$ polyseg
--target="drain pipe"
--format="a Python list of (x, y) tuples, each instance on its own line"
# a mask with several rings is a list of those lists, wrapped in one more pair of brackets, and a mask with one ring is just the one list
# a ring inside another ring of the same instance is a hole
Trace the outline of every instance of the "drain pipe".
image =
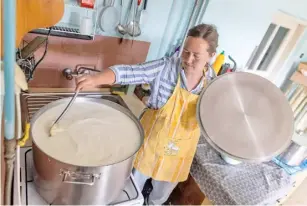
[(16, 141), (14, 137), (15, 127), (15, 84), (14, 80), (15, 66), (15, 48), (16, 26), (16, 0), (3, 0), (3, 20), (4, 26), (3, 30), (4, 36), (4, 65), (4, 81), (5, 85), (4, 102), (4, 118), (5, 149), (6, 171), (5, 190), (5, 194), (4, 203), (7, 205), (11, 205), (11, 194), (13, 174), (15, 154)]
[(180, 47), (180, 49), (178, 55), (180, 57), (182, 53), (183, 49), (183, 45), (187, 37), (188, 32), (190, 28), (193, 23), (193, 18), (195, 15), (197, 9), (198, 3), (199, 5), (200, 0), (195, 0), (194, 6), (192, 12), (191, 16), (190, 17), (188, 25), (184, 35), (184, 38)]

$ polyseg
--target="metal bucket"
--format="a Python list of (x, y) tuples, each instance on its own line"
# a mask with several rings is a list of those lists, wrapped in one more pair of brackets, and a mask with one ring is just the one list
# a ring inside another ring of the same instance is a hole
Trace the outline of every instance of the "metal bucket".
[(290, 166), (299, 166), (306, 160), (307, 156), (307, 134), (302, 133), (300, 134), (296, 132), (295, 132), (293, 136), (292, 141), (290, 145), (283, 153), (279, 155), (279, 159), (284, 163)]
[[(31, 134), (33, 141), (34, 181), (37, 191), (49, 204), (81, 205), (103, 205), (111, 203), (116, 199), (125, 186), (126, 182), (129, 178), (132, 170), (134, 157), (139, 148), (135, 151), (134, 155), (130, 156), (120, 162), (110, 165), (103, 165), (95, 167), (88, 167), (64, 163), (51, 157), (43, 151), (40, 148), (35, 142), (36, 137), (32, 137), (32, 128), (31, 130)], [(105, 100), (78, 97), (75, 101), (75, 103), (92, 102), (99, 104), (104, 104), (118, 110), (131, 118), (139, 129), (141, 141), (143, 141), (144, 134), (141, 125), (135, 116), (127, 109), (115, 103)], [(32, 119), (31, 125), (34, 125), (39, 116), (43, 115), (45, 111), (60, 104), (67, 104), (70, 99), (66, 98), (52, 102), (39, 110)]]
[(282, 162), (290, 166), (300, 166), (303, 161), (307, 158), (307, 147), (300, 145), (292, 141), (292, 143), (290, 145), (279, 157)]

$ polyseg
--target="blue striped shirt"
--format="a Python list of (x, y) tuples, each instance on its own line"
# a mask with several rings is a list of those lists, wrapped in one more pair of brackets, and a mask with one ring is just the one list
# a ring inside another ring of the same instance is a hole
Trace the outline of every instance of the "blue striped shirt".
[[(114, 72), (116, 77), (115, 84), (127, 85), (138, 84), (149, 84), (150, 86), (151, 94), (147, 103), (148, 108), (158, 109), (165, 105), (165, 104), (171, 96), (176, 86), (179, 73), (181, 76), (181, 88), (187, 89), (186, 77), (183, 69), (181, 64), (181, 60), (176, 56), (171, 57), (165, 57), (161, 59), (147, 62), (135, 65), (116, 65), (109, 68)], [(189, 91), (194, 94), (199, 94), (204, 86), (204, 78), (210, 80), (215, 77), (214, 72), (210, 67), (206, 73), (205, 77), (203, 77), (197, 86), (193, 90)]]

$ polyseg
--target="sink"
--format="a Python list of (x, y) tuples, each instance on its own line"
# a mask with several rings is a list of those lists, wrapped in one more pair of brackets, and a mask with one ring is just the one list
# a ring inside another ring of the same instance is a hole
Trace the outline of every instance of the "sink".
[[(21, 103), (22, 117), (21, 115), (23, 129), (24, 131), (25, 122), (30, 122), (34, 114), (41, 108), (49, 103), (60, 99), (72, 97), (75, 94), (71, 92), (61, 92), (57, 93), (21, 93)], [(78, 96), (82, 97), (95, 98), (108, 100), (118, 104), (128, 109), (130, 109), (128, 107), (123, 100), (119, 95), (114, 95), (109, 93), (93, 92), (80, 92)], [(25, 147), (31, 146), (32, 145), (32, 141), (31, 137), (28, 138), (30, 139), (26, 142)]]
[[(21, 96), (22, 119), (23, 122), (27, 121), (31, 121), (32, 118), (35, 113), (41, 108), (49, 103), (60, 99), (72, 97), (75, 94), (71, 92), (62, 92), (60, 93), (22, 93)], [(104, 99), (111, 101), (120, 105), (128, 109), (128, 107), (120, 96), (118, 95), (109, 94), (109, 93), (105, 94), (100, 92), (93, 93), (95, 92), (80, 92), (78, 96), (83, 97), (93, 98)]]

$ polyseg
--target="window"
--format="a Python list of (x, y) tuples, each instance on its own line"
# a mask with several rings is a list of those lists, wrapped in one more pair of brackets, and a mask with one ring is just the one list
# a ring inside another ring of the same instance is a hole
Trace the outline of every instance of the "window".
[(284, 63), (295, 46), (296, 42), (298, 41), (304, 30), (306, 24), (300, 20), (292, 16), (282, 12), (277, 12), (274, 16), (272, 21), (264, 35), (260, 43), (252, 54), (248, 64), (247, 65), (247, 72), (254, 73), (269, 79), (274, 82), (274, 79), (282, 69)]
[(280, 47), (285, 38), (288, 33), (289, 29), (284, 27), (279, 27), (272, 41), (268, 47), (260, 63), (257, 68), (257, 70), (266, 71), (267, 71), (268, 67), (270, 63), (273, 59), (275, 55)]

